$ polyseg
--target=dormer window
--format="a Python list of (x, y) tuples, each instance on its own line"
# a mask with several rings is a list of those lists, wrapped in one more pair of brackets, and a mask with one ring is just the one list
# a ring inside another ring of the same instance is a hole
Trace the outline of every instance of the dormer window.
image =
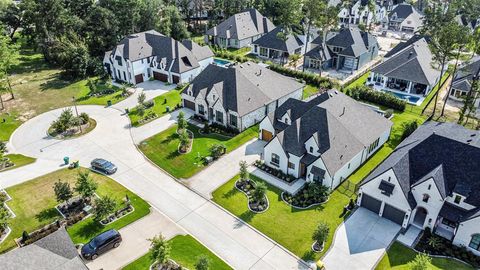
[(454, 203), (459, 204), (461, 201), (461, 196), (460, 195), (456, 195), (454, 199)]
[(309, 151), (311, 153), (313, 153), (313, 148), (314, 147), (310, 146)]
[(428, 203), (430, 196), (427, 194), (423, 194), (423, 198), (422, 201), (426, 203)]
[(432, 189), (431, 188), (431, 184), (428, 185), (428, 190)]
[(214, 95), (212, 97), (214, 101), (216, 98), (216, 96)]

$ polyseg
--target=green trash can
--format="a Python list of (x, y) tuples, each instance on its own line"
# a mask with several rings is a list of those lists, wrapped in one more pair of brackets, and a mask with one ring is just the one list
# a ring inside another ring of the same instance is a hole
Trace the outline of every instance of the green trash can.
[(111, 106), (112, 105), (112, 101), (110, 100), (107, 101), (107, 106)]
[(63, 158), (64, 162), (64, 165), (68, 165), (69, 163), (69, 157), (65, 157)]
[(79, 161), (77, 160), (73, 162), (74, 166), (74, 168), (79, 168)]

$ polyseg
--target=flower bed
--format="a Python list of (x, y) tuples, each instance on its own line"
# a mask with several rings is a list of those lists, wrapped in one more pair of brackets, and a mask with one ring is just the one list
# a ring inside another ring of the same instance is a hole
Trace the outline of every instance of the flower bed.
[(249, 179), (249, 180), (240, 181), (236, 181), (235, 183), (235, 187), (246, 195), (248, 199), (248, 206), (250, 210), (251, 211), (257, 213), (261, 213), (265, 212), (268, 208), (269, 206), (269, 202), (267, 197), (265, 195), (263, 200), (259, 202), (255, 202), (253, 199), (252, 195), (255, 189), (255, 187), (256, 183), (253, 181)]
[(228, 127), (225, 127), (216, 123), (212, 123), (212, 124), (205, 123), (204, 128), (200, 130), (200, 133), (205, 134), (209, 134), (213, 133), (219, 135), (231, 138), (234, 137), (240, 133), (237, 129)]
[(58, 221), (56, 221), (30, 233), (28, 233), (21, 237), (22, 238), (15, 239), (15, 241), (19, 247), (22, 247), (33, 243), (47, 236), (56, 231), (62, 226), (62, 222)]
[[(431, 255), (440, 256), (452, 257), (467, 263), (471, 265), (476, 268), (480, 268), (480, 256), (477, 256), (470, 251), (465, 248), (467, 247), (459, 247), (454, 245), (449, 241), (441, 237), (432, 234), (428, 227), (422, 234), (422, 235), (415, 247), (418, 252), (424, 252)], [(431, 240), (431, 238), (436, 238), (436, 240)], [(430, 242), (435, 242), (436, 244), (434, 245)]]
[(288, 175), (284, 173), (280, 170), (273, 168), (267, 165), (262, 161), (261, 160), (257, 160), (254, 162), (254, 166), (263, 171), (285, 182), (290, 184), (296, 180), (296, 178), (290, 175)]
[(82, 124), (81, 126), (74, 126), (61, 133), (57, 133), (53, 127), (53, 126), (50, 127), (47, 132), (48, 136), (58, 139), (63, 139), (72, 138), (87, 134), (95, 128), (97, 124), (95, 120), (93, 118), (89, 118), (87, 122)]
[(113, 214), (112, 214), (105, 219), (100, 221), (101, 224), (105, 226), (118, 220), (119, 219), (124, 217), (131, 213), (135, 210), (133, 206), (130, 204), (127, 205), (127, 206), (123, 208), (118, 210)]
[[(1, 191), (0, 192), (0, 215), (6, 215), (7, 220), (11, 218), (15, 217), (15, 214), (13, 212), (6, 204), (7, 201), (11, 200), (11, 197), (6, 193), (7, 192), (3, 190)], [(0, 243), (1, 243), (7, 238), (11, 231), (12, 230), (8, 227), (8, 223), (3, 223), (1, 224), (0, 225)]]
[(315, 241), (312, 245), (311, 249), (313, 250), (311, 251), (318, 253), (323, 251), (324, 247), (324, 243), (321, 244), (323, 245), (319, 245), (317, 241)]
[(289, 205), (295, 208), (301, 209), (305, 209), (327, 202), (329, 197), (329, 189), (321, 184), (313, 182), (309, 182), (294, 195), (284, 192), (281, 195), (283, 201)]
[(150, 270), (188, 270), (188, 269), (181, 266), (173, 260), (169, 259), (166, 264), (155, 263), (150, 266)]
[(83, 209), (87, 206), (92, 206), (91, 204), (91, 200), (85, 200), (79, 196), (78, 196), (69, 200), (68, 202), (60, 204), (55, 207), (60, 214), (66, 219), (73, 216), (77, 216), (79, 213), (83, 212)]
[(14, 166), (14, 163), (10, 161), (10, 159), (6, 157), (4, 157), (0, 159), (0, 171), (2, 171), (2, 170), (10, 168)]

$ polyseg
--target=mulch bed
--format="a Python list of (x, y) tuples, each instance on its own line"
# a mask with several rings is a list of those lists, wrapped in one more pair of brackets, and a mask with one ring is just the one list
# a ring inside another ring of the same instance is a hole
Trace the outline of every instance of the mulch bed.
[(259, 202), (254, 201), (252, 197), (252, 195), (255, 189), (255, 182), (251, 180), (248, 180), (244, 181), (236, 181), (235, 183), (235, 187), (246, 195), (248, 199), (248, 206), (251, 211), (257, 213), (261, 213), (265, 212), (268, 208), (269, 206), (269, 202), (267, 197), (265, 196), (263, 200)]

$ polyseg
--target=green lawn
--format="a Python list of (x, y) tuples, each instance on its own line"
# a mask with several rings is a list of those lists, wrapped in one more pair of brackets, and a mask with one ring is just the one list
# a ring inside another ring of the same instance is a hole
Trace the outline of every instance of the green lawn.
[[(21, 125), (21, 121), (20, 121), (13, 115), (3, 113), (5, 114), (0, 114), (0, 141), (8, 141), (11, 135), (14, 131), (17, 128)], [(3, 119), (5, 119), (5, 122), (3, 122)]]
[(250, 53), (251, 49), (250, 47), (244, 47), (242, 48), (237, 49), (235, 48), (228, 48), (227, 50), (231, 53), (237, 56), (244, 56)]
[[(433, 99), (436, 92), (438, 92), (440, 84), (440, 83), (436, 85), (435, 85), (431, 92), (430, 92), (421, 104), (421, 105), (418, 106), (407, 104), (406, 111), (410, 111), (412, 112), (420, 115), (421, 114), (423, 109), (428, 105), (429, 106), (433, 106), (434, 101), (433, 100), (430, 104), (429, 102)], [(448, 79), (449, 75), (449, 73), (446, 73), (442, 78), (441, 82), (443, 83), (444, 81)]]
[(202, 44), (205, 43), (204, 40), (204, 36), (202, 35), (196, 35), (198, 36), (193, 36), (192, 35), (191, 40), (194, 42), (198, 44)]
[(245, 143), (258, 136), (258, 125), (251, 127), (233, 138), (226, 137), (214, 134), (208, 134), (204, 135), (199, 133), (199, 129), (191, 124), (188, 129), (194, 133), (194, 137), (193, 146), (191, 152), (184, 154), (178, 153), (179, 137), (176, 132), (177, 126), (175, 125), (170, 128), (140, 143), (139, 148), (150, 160), (177, 178), (189, 178), (206, 167), (203, 163), (203, 158), (210, 155), (209, 148), (215, 144), (222, 144), (226, 146), (228, 153)]
[(9, 154), (4, 156), (4, 157), (9, 158), (11, 162), (12, 162), (16, 165), (15, 166), (2, 170), (0, 170), (1, 171), (3, 171), (15, 169), (23, 166), (28, 165), (36, 161), (36, 159), (19, 154)]
[(146, 110), (143, 116), (140, 116), (135, 108), (131, 110), (128, 115), (132, 124), (132, 126), (137, 127), (143, 125), (137, 121), (140, 120), (150, 112), (156, 113), (159, 117), (168, 113), (166, 109), (167, 105), (171, 109), (169, 110), (173, 110), (176, 105), (181, 103), (181, 91), (184, 89), (180, 90), (175, 89), (153, 99), (154, 101), (154, 106)]
[[(209, 259), (210, 265), (210, 269), (218, 270), (227, 269), (232, 269), (223, 261), (190, 235), (183, 236), (179, 235), (169, 240), (171, 247), (171, 258), (184, 267), (191, 269), (195, 269), (195, 264), (199, 256), (205, 256)], [(123, 268), (123, 270), (148, 270), (152, 263), (149, 252)]]
[(312, 85), (307, 84), (304, 89), (303, 92), (302, 99), (306, 99), (311, 96), (319, 93), (319, 88)]
[(345, 85), (345, 89), (348, 89), (353, 88), (359, 86), (365, 85), (366, 82), (370, 74), (370, 71), (367, 72), (354, 81), (347, 85)]
[[(4, 252), (16, 246), (14, 240), (22, 235), (23, 231), (31, 232), (58, 219), (60, 216), (58, 212), (54, 207), (58, 204), (55, 199), (53, 188), (53, 184), (59, 179), (69, 182), (72, 188), (74, 185), (78, 171), (87, 169), (82, 168), (73, 170), (65, 169), (59, 170), (18, 185), (5, 189), (12, 198), (7, 204), (12, 210), (16, 214), (15, 218), (9, 220), (9, 225), (12, 231), (8, 238), (0, 246), (0, 252)], [(150, 206), (146, 202), (136, 195), (111, 179), (105, 176), (99, 174), (92, 173), (90, 174), (99, 184), (97, 194), (101, 196), (108, 195), (121, 203), (127, 193), (135, 209), (135, 211), (121, 219), (107, 226), (102, 226), (89, 218), (78, 223), (67, 229), (70, 235), (75, 243), (85, 242), (97, 234), (105, 230), (112, 228), (119, 229), (146, 215), (150, 212)]]
[[(410, 269), (408, 263), (414, 259), (417, 253), (417, 252), (409, 248), (398, 242), (394, 242), (377, 266), (375, 270), (385, 270), (389, 269), (402, 270), (406, 270)], [(468, 265), (458, 262), (454, 260), (442, 258), (432, 258), (432, 262), (428, 267), (429, 270), (444, 269), (453, 269), (458, 270), (475, 269)]]

